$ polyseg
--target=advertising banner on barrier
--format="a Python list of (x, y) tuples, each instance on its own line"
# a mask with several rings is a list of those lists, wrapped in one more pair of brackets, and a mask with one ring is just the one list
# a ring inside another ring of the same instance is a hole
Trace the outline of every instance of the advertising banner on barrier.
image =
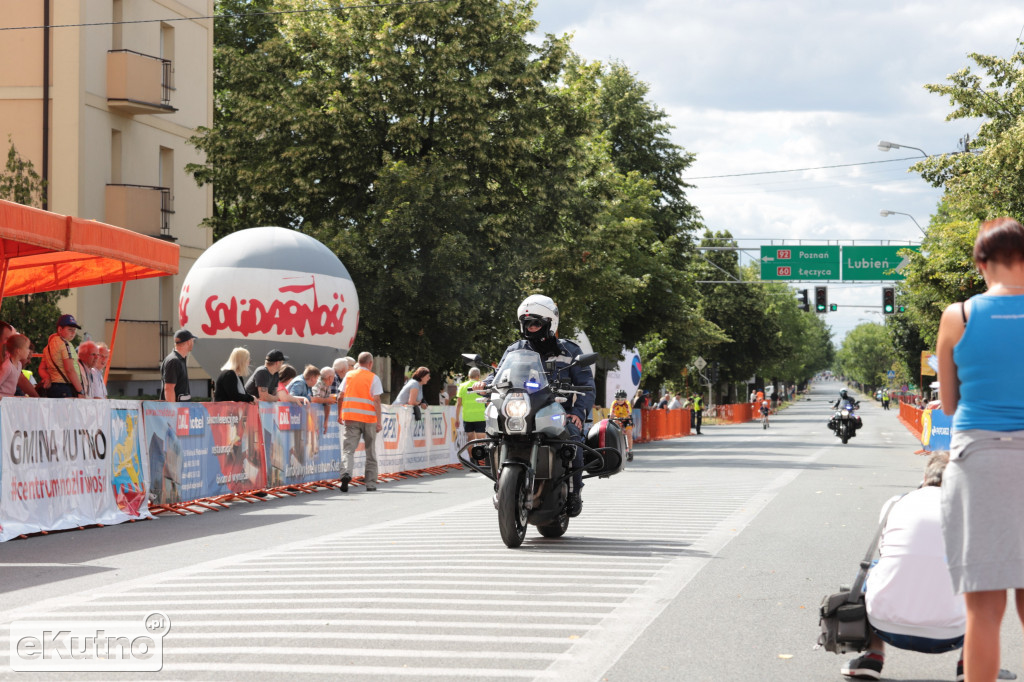
[(111, 401), (12, 398), (0, 402), (0, 540), (7, 540), (22, 534), (97, 524), (111, 525), (148, 515), (141, 467), (145, 455), (136, 438), (137, 407), (130, 403), (117, 402), (117, 414), (113, 415)]
[(269, 469), (268, 474), (268, 487), (294, 485), (338, 478), (341, 455), (340, 426), (336, 420), (325, 420), (323, 405), (313, 404), (307, 408), (296, 404), (264, 403), (258, 408)]
[(148, 515), (147, 492), (146, 488), (148, 460), (143, 447), (144, 428), (141, 404), (137, 402), (125, 401), (109, 401), (110, 411), (110, 418), (112, 485), (116, 504), (121, 511), (131, 516)]
[(454, 440), (451, 427), (453, 410), (452, 406), (431, 406), (421, 412), (423, 418), (416, 420), (411, 407), (383, 407), (384, 426), (377, 439), (378, 462), (381, 473), (395, 473), (406, 470), (416, 470), (454, 463)]
[(927, 409), (922, 412), (921, 419), (921, 441), (924, 449), (931, 452), (949, 450), (951, 445), (951, 433), (952, 417), (946, 415), (939, 409)]
[(257, 407), (246, 403), (173, 403), (154, 402), (145, 404), (144, 417), (150, 461), (150, 480), (156, 504), (169, 504), (264, 488), (267, 484), (264, 450)]

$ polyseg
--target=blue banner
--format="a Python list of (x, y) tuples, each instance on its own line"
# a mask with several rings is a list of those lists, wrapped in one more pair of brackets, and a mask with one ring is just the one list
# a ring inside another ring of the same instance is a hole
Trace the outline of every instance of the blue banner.
[(341, 446), (339, 434), (339, 425), (335, 419), (325, 420), (323, 405), (315, 404), (308, 407), (286, 403), (261, 403), (259, 409), (260, 419), (269, 466), (268, 477), (268, 487), (275, 487), (300, 484), (330, 479), (339, 477)]
[(928, 409), (923, 411), (921, 422), (922, 426), (921, 439), (924, 449), (931, 452), (949, 450), (951, 443), (951, 426), (952, 418), (946, 415), (939, 409)]

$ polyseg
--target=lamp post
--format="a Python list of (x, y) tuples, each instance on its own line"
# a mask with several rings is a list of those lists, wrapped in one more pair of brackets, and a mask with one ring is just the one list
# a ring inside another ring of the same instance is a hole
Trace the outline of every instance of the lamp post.
[(880, 216), (885, 217), (895, 214), (903, 215), (910, 218), (915, 224), (921, 232), (925, 235), (927, 234), (917, 221), (912, 215), (907, 213), (882, 209), (880, 212)]
[(929, 155), (921, 149), (919, 148), (903, 144), (900, 144), (883, 140), (878, 142), (877, 148), (881, 151), (887, 152), (893, 149), (897, 149), (906, 148), (915, 150), (921, 153), (923, 157), (927, 158)]

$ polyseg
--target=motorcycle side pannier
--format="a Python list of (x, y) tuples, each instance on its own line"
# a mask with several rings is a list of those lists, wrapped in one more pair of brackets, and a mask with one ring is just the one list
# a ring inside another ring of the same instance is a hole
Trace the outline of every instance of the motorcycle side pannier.
[[(596, 470), (587, 465), (587, 472), (596, 474), (600, 477), (607, 477), (622, 471), (624, 460), (622, 453), (626, 452), (626, 447), (624, 435), (618, 425), (606, 418), (593, 425), (588, 434), (586, 441), (588, 446), (595, 449), (604, 448), (613, 448), (615, 452), (609, 451), (604, 452), (604, 466)], [(591, 460), (595, 459), (591, 454), (584, 452), (585, 463), (589, 465)]]

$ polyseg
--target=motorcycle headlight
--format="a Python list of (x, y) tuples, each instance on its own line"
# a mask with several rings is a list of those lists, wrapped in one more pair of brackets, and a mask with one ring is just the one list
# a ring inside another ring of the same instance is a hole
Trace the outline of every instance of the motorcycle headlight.
[(521, 419), (528, 415), (530, 408), (529, 403), (523, 396), (507, 398), (503, 406), (503, 411), (506, 417), (510, 419)]
[(842, 410), (841, 411), (841, 416), (845, 418), (845, 417), (849, 417), (850, 413), (848, 410), (844, 409)]

